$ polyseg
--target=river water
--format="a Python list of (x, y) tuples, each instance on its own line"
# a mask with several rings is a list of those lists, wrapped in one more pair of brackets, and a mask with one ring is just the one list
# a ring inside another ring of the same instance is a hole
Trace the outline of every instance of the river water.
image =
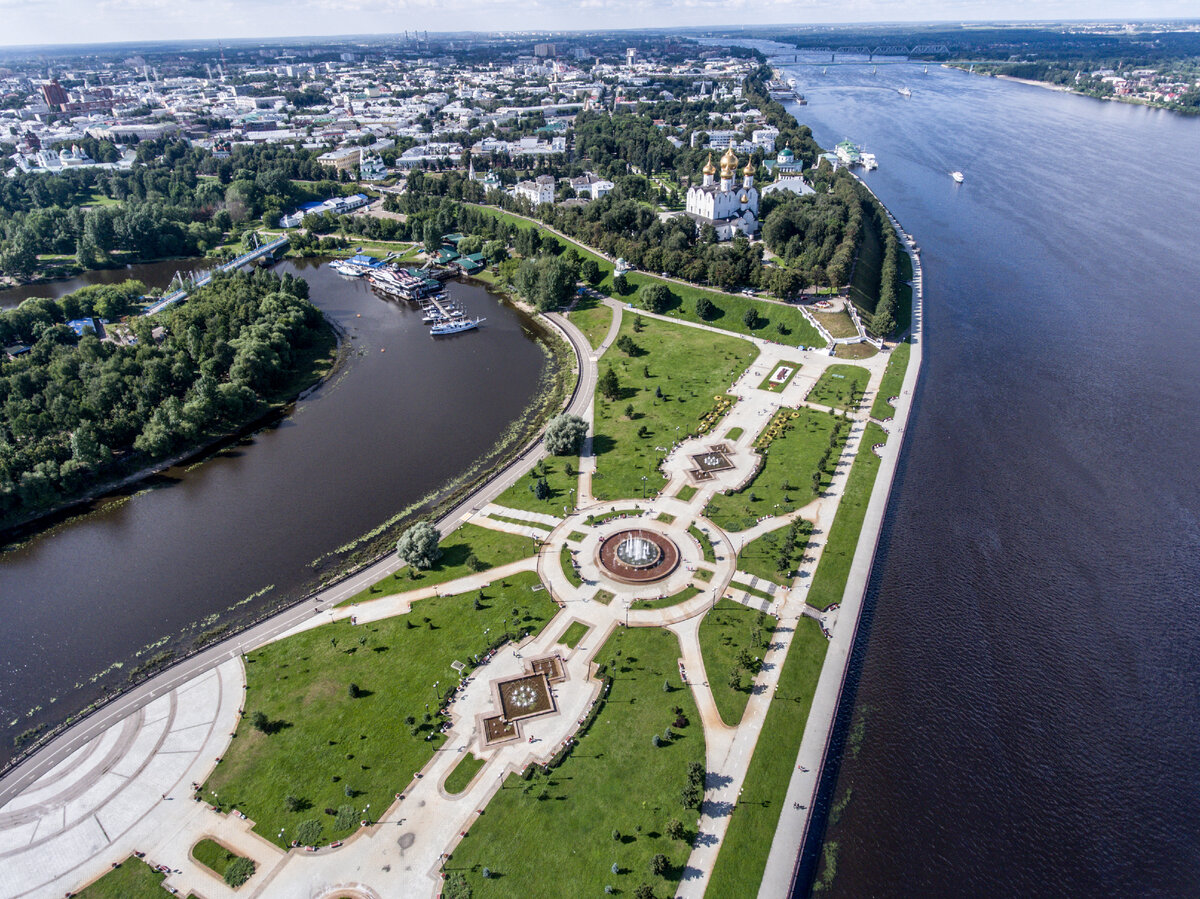
[(839, 845), (832, 895), (841, 897), (1044, 896), (1195, 896), (1200, 892), (1200, 480), (1198, 476), (1200, 359), (1200, 120), (942, 69), (917, 65), (807, 65), (783, 62), (810, 104), (790, 108), (826, 148), (848, 137), (878, 155), (879, 169), (863, 176), (921, 245), (925, 277), (925, 356), (915, 410), (869, 591), (867, 610), (840, 733), (849, 747), (823, 786), (825, 808), (850, 798), (824, 836)]
[[(183, 647), (215, 612), (221, 623), (244, 618), (301, 590), (313, 573), (310, 562), (366, 532), (464, 470), (491, 448), (532, 399), (546, 361), (526, 318), (479, 287), (451, 282), (447, 289), (468, 311), (488, 318), (480, 330), (433, 340), (414, 306), (379, 299), (363, 282), (344, 279), (316, 262), (298, 261), (275, 266), (308, 279), (311, 299), (346, 330), (351, 353), (345, 366), (278, 423), (192, 470), (173, 469), (154, 481), (160, 488), (57, 529), (0, 558), (0, 760), (11, 755), (11, 737), (36, 723), (55, 723), (93, 700), (103, 684), (121, 684), (130, 668), (157, 650), (136, 651), (189, 629)], [(136, 267), (125, 274), (162, 287), (185, 262)], [(60, 294), (80, 284), (57, 281), (25, 293)], [(229, 613), (228, 607), (274, 584), (274, 589)], [(95, 684), (89, 679), (115, 662), (125, 664)], [(88, 280), (111, 280), (112, 273), (92, 273)], [(8, 293), (0, 301), (9, 306), (20, 294)]]

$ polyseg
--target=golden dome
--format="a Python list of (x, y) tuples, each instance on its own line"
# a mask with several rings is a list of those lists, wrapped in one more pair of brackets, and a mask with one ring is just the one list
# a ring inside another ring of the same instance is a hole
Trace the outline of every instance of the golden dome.
[(702, 171), (706, 175), (712, 175), (716, 173), (716, 168), (712, 161), (712, 157), (710, 152), (708, 160)]
[(744, 204), (748, 203), (748, 197), (746, 193), (742, 193), (740, 197), (740, 204)]
[(722, 175), (731, 175), (737, 164), (737, 157), (731, 146), (721, 159)]
[(753, 176), (756, 170), (751, 160), (748, 160), (747, 164), (743, 169), (743, 175), (748, 176)]

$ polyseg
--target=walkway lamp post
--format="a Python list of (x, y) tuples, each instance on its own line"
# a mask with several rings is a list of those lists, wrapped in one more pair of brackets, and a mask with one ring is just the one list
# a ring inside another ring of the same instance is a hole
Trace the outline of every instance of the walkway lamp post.
[(435, 702), (440, 702), (440, 695), (439, 686), (440, 682), (436, 681), (433, 686), (435, 694)]

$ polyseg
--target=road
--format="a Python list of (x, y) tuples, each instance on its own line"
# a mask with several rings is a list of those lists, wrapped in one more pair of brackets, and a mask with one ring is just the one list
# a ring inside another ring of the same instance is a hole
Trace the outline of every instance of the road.
[[(59, 762), (121, 720), (154, 700), (223, 662), (258, 647), (311, 618), (314, 614), (332, 607), (402, 567), (396, 556), (390, 555), (248, 629), (182, 661), (108, 703), (62, 733), (0, 779), (0, 809)], [(543, 439), (539, 438), (435, 523), (441, 534), (447, 534), (522, 477), (545, 455)], [(586, 338), (565, 316), (550, 312), (546, 317), (571, 344), (579, 366), (579, 376), (565, 411), (584, 417), (594, 393), (598, 368)]]

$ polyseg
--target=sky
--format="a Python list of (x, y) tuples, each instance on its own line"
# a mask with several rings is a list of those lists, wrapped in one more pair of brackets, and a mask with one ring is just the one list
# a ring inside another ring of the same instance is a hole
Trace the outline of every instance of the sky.
[(902, 3), (897, 0), (290, 0), (0, 0), (0, 45), (91, 43), (120, 41), (382, 34), (414, 29), (433, 31), (578, 30), (660, 27), (891, 22), (974, 21), (1148, 20), (1195, 17), (1200, 13), (1196, 0), (908, 0)]

